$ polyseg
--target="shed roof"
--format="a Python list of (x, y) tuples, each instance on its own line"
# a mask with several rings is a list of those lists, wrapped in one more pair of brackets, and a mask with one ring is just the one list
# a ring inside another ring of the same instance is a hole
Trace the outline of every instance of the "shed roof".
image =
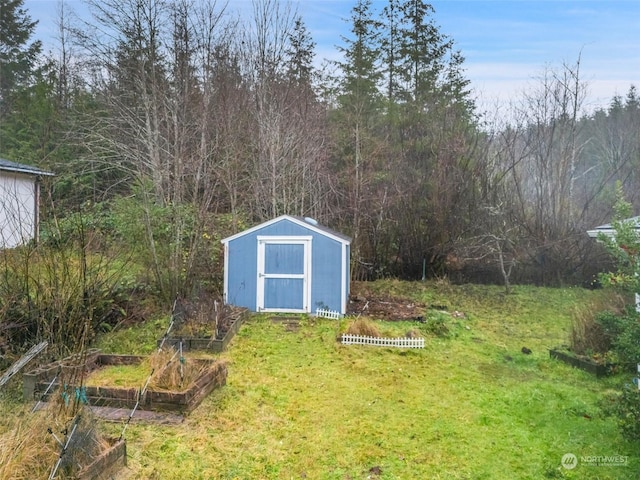
[(343, 244), (351, 244), (351, 238), (343, 234), (317, 223), (314, 219), (307, 217), (285, 215), (280, 216), (260, 224), (221, 240), (221, 242), (225, 244), (235, 239), (251, 233), (260, 229), (278, 222), (282, 220), (288, 220), (318, 233), (331, 238)]
[(18, 163), (14, 162), (1, 158), (0, 159), (0, 171), (7, 171), (32, 175), (52, 176), (55, 175), (51, 172), (45, 171), (32, 166)]
[[(607, 235), (613, 235), (613, 226), (610, 224), (604, 224), (586, 232), (592, 238), (597, 238), (600, 233)], [(627, 222), (632, 222), (636, 224), (635, 229), (640, 231), (640, 216), (636, 216), (625, 220)]]

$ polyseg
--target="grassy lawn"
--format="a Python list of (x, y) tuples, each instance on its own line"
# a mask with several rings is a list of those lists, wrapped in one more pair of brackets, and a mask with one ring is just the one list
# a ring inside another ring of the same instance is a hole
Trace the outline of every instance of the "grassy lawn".
[[(572, 310), (604, 294), (600, 291), (517, 287), (515, 293), (506, 297), (499, 287), (464, 286), (387, 281), (374, 283), (370, 288), (463, 312), (467, 318), (445, 316), (448, 335), (429, 335), (429, 323), (438, 312), (428, 311), (426, 324), (403, 322), (381, 324), (379, 329), (399, 336), (413, 329), (422, 330), (427, 339), (424, 349), (409, 350), (337, 344), (336, 337), (352, 320), (301, 319), (299, 329), (289, 329), (265, 316), (255, 316), (244, 325), (223, 357), (229, 361), (228, 385), (212, 393), (179, 427), (133, 424), (127, 431), (129, 461), (122, 479), (376, 479), (496, 479), (587, 478), (620, 479), (640, 478), (639, 444), (626, 442), (619, 434), (615, 417), (607, 415), (605, 397), (631, 378), (631, 373), (601, 380), (549, 358), (548, 349), (566, 342)], [(141, 327), (112, 333), (102, 338), (98, 346), (119, 353), (144, 353), (152, 350), (167, 324), (158, 320)], [(628, 455), (627, 466), (597, 466), (580, 464), (581, 457)], [(578, 466), (570, 471), (561, 466), (561, 457), (572, 452), (578, 459)], [(103, 428), (118, 436), (122, 426), (110, 424)], [(522, 346), (532, 350), (528, 356), (521, 352)]]

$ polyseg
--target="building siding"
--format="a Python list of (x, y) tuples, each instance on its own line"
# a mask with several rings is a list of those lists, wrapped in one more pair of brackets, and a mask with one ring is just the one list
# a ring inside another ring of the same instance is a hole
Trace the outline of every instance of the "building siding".
[(35, 177), (7, 172), (0, 172), (0, 247), (5, 248), (12, 248), (26, 243), (35, 237), (37, 222), (37, 206), (36, 202), (37, 196)]
[(311, 307), (313, 312), (319, 308), (326, 308), (333, 310), (342, 311), (341, 305), (342, 253), (341, 243), (329, 238), (318, 235), (314, 238), (312, 262), (312, 284)]
[(256, 299), (257, 283), (257, 237), (253, 235), (242, 236), (228, 243), (227, 257), (228, 259), (226, 269), (227, 281), (226, 302), (235, 305), (248, 308), (248, 310), (257, 311)]
[[(349, 285), (349, 244), (284, 218), (278, 221), (251, 230), (246, 234), (239, 234), (230, 238), (226, 244), (225, 285), (225, 301), (231, 304), (246, 307), (253, 311), (257, 310), (257, 301), (258, 237), (277, 237), (310, 238), (311, 259), (310, 270), (310, 304), (304, 306), (307, 311), (312, 312), (321, 307), (344, 312)], [(299, 301), (302, 282), (295, 279), (270, 279), (265, 281), (264, 308), (300, 309)], [(299, 245), (270, 245), (265, 251), (265, 270), (271, 273), (301, 273)], [(268, 288), (275, 285), (286, 288), (279, 288), (272, 291)], [(268, 255), (278, 255), (283, 257), (277, 260)], [(282, 268), (282, 272), (270, 270)]]

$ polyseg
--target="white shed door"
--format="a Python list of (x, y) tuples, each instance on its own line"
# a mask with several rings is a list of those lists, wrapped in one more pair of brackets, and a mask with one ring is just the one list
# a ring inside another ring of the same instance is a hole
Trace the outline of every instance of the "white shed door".
[(311, 237), (258, 237), (258, 252), (257, 307), (258, 311), (291, 312), (310, 312), (310, 303)]

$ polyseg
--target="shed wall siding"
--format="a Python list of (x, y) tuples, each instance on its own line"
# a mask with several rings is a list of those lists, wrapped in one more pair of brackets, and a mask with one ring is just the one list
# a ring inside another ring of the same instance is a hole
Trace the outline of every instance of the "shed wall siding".
[(33, 177), (29, 176), (2, 172), (0, 176), (0, 248), (12, 248), (24, 244), (34, 238), (36, 230), (36, 185)]
[(245, 307), (252, 311), (257, 311), (256, 299), (257, 283), (257, 239), (255, 235), (249, 235), (237, 238), (229, 243), (227, 253), (228, 267), (226, 272), (227, 278), (227, 283), (226, 302), (241, 307)]
[(311, 305), (312, 312), (319, 308), (328, 308), (332, 310), (342, 311), (341, 304), (341, 285), (342, 249), (341, 244), (327, 237), (316, 235), (313, 241), (312, 266), (312, 282)]

